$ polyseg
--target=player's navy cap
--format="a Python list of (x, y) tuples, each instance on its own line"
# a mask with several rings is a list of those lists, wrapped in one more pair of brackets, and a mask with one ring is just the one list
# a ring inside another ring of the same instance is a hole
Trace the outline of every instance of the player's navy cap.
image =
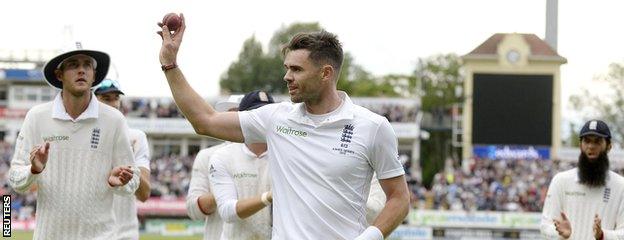
[(263, 106), (269, 104), (274, 103), (274, 100), (272, 96), (268, 93), (263, 91), (258, 90), (247, 93), (242, 99), (239, 105), (239, 111), (245, 111), (255, 109)]
[(580, 135), (579, 135), (581, 138), (585, 136), (592, 135), (593, 135), (609, 139), (611, 139), (611, 133), (609, 128), (607, 124), (604, 122), (600, 120), (591, 120), (587, 122), (586, 122), (582, 128), (581, 127)]

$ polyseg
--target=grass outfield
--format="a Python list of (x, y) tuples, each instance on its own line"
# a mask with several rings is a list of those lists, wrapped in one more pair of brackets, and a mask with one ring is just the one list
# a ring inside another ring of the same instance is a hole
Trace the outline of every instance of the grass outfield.
[[(140, 240), (201, 240), (202, 236), (198, 235), (192, 236), (166, 236), (150, 234), (141, 234), (140, 236)], [(34, 232), (14, 231), (12, 233), (12, 237), (8, 239), (24, 240), (28, 240), (32, 239), (33, 233)], [(2, 238), (5, 239), (7, 238)]]

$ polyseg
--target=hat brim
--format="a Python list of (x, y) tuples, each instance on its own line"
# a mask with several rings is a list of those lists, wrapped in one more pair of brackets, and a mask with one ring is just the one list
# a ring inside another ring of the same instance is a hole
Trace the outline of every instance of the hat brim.
[(226, 101), (222, 102), (219, 102), (215, 104), (215, 110), (221, 112), (229, 111), (230, 109), (239, 107), (239, 103), (233, 102)]
[(122, 91), (116, 88), (110, 87), (112, 88), (108, 88), (104, 90), (98, 91), (94, 91), (94, 94), (99, 95), (108, 93), (113, 92), (120, 93), (118, 94), (125, 95)]
[(259, 108), (269, 104), (273, 104), (271, 103), (258, 103), (258, 104), (251, 106), (243, 110), (239, 109), (241, 111), (247, 111)]
[(604, 138), (608, 138), (610, 137), (604, 134), (593, 131), (589, 131), (584, 133), (579, 136), (579, 137), (583, 138), (582, 137), (591, 135), (600, 137)]
[(74, 55), (83, 54), (94, 58), (97, 63), (94, 80), (92, 87), (97, 86), (107, 75), (110, 64), (110, 59), (109, 55), (105, 53), (100, 51), (88, 50), (75, 50), (73, 51), (67, 52), (59, 55), (53, 58), (46, 63), (43, 69), (43, 73), (44, 77), (48, 84), (56, 88), (61, 89), (63, 88), (63, 84), (56, 76), (55, 71), (60, 63), (66, 59)]

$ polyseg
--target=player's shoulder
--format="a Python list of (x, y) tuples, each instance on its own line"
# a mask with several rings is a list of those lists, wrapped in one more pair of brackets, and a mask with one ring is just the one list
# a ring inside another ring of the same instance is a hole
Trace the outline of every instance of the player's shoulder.
[(239, 143), (229, 143), (213, 151), (209, 159), (210, 165), (214, 165), (221, 166), (227, 168), (236, 162), (238, 153), (242, 150), (241, 146), (245, 144)]
[(122, 113), (117, 109), (105, 104), (101, 102), (98, 102), (98, 105), (99, 117), (106, 121), (115, 120), (120, 120), (124, 119), (124, 117)]
[(365, 126), (365, 129), (368, 129), (377, 131), (380, 129), (390, 130), (392, 129), (391, 125), (387, 119), (379, 114), (375, 113), (368, 109), (358, 105), (352, 103), (350, 107), (354, 117), (354, 121), (357, 125), (361, 126)]
[(624, 188), (624, 177), (613, 171), (609, 170), (609, 181), (613, 182), (612, 186), (617, 186), (621, 188)]
[(212, 153), (213, 156), (225, 156), (230, 155), (236, 152), (241, 150), (241, 145), (244, 145), (241, 143), (233, 143), (229, 142), (231, 143), (223, 143), (225, 144), (221, 146), (214, 150)]
[(566, 182), (575, 180), (577, 177), (577, 168), (574, 168), (555, 174), (552, 180), (552, 182)]
[(53, 108), (53, 102), (47, 102), (45, 103), (39, 104), (35, 106), (28, 110), (27, 115), (28, 116), (32, 117), (41, 116), (46, 116), (44, 115), (50, 116)]
[(371, 123), (371, 124), (375, 124), (378, 125), (388, 121), (386, 118), (366, 108), (361, 106), (354, 103), (351, 103), (349, 107), (350, 107), (352, 112), (353, 112), (355, 118), (361, 121), (367, 121)]
[(285, 113), (290, 112), (294, 109), (298, 107), (298, 104), (294, 104), (291, 102), (280, 102), (278, 103), (268, 104), (261, 107), (256, 110), (261, 111), (263, 111), (268, 112), (273, 114), (278, 113)]
[(134, 138), (138, 139), (139, 138), (146, 138), (146, 136), (145, 132), (139, 129), (133, 128), (129, 128), (128, 130), (130, 135)]
[(209, 160), (209, 159), (215, 151), (231, 143), (232, 142), (224, 142), (207, 148), (205, 148), (199, 151), (196, 156), (196, 161), (199, 160)]

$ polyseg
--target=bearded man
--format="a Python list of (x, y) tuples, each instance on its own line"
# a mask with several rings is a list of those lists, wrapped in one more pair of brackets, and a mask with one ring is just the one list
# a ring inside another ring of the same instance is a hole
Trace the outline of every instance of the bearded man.
[(541, 235), (546, 239), (624, 239), (624, 178), (616, 173), (609, 170), (609, 162), (608, 153), (612, 146), (611, 133), (607, 124), (600, 120), (589, 120), (582, 128), (580, 132), (580, 151), (578, 167), (556, 174), (550, 184), (543, 208), (541, 224)]

